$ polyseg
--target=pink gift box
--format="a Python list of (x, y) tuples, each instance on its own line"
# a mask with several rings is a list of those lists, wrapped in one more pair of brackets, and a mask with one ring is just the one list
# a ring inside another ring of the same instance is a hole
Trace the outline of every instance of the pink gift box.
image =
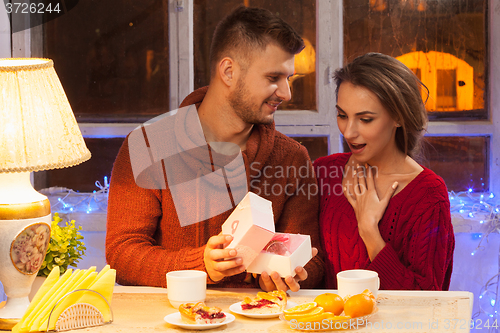
[[(304, 266), (312, 257), (312, 249), (309, 235), (293, 234), (281, 234), (282, 235), (287, 235), (291, 238), (287, 245), (288, 255), (280, 255), (269, 253), (263, 250), (261, 252), (247, 268), (247, 272), (261, 274), (264, 270), (268, 273), (275, 271), (282, 277), (291, 276), (295, 276), (295, 268), (298, 266)], [(280, 235), (280, 232), (275, 234)]]
[[(312, 257), (312, 251), (310, 239), (309, 235), (275, 233), (274, 220), (271, 201), (263, 198), (249, 191), (222, 226), (222, 234), (229, 234), (233, 236), (233, 240), (227, 247), (237, 249), (238, 256), (242, 258), (244, 266), (249, 273), (255, 273), (259, 274), (265, 271), (269, 273), (276, 271), (282, 277), (291, 276), (295, 275), (294, 269), (298, 266), (304, 266)], [(280, 246), (285, 246), (287, 251), (286, 255), (280, 255), (267, 252), (265, 247), (273, 238), (281, 242)]]
[(227, 247), (237, 249), (238, 256), (242, 258), (245, 269), (256, 258), (269, 241), (273, 238), (275, 231), (274, 224), (274, 220), (271, 201), (263, 198), (249, 191), (222, 225), (222, 233), (232, 235), (234, 240)]

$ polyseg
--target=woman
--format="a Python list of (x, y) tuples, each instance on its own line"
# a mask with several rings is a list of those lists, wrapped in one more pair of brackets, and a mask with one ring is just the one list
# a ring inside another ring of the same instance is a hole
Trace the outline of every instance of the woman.
[(418, 164), (414, 159), (418, 152), (422, 135), (427, 123), (427, 116), (420, 92), (422, 84), (410, 69), (394, 58), (379, 53), (369, 53), (355, 59), (352, 63), (336, 71), (335, 78), (337, 85), (337, 120), (338, 126), (352, 153), (335, 154), (316, 160), (314, 164), (320, 190), (320, 228), (323, 246), (327, 259), (326, 288), (337, 289), (336, 272), (351, 269), (366, 269), (378, 272), (380, 279), (380, 289), (448, 290), (453, 262), (454, 237), (447, 189), (442, 179), (430, 170)]

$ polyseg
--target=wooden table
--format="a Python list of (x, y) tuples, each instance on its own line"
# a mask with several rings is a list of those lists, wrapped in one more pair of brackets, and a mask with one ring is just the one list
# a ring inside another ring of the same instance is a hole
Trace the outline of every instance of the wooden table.
[[(378, 312), (370, 318), (367, 325), (353, 331), (358, 332), (430, 332), (434, 333), (449, 332), (469, 332), (469, 326), (471, 318), (473, 294), (469, 292), (394, 291), (379, 291)], [(99, 332), (139, 333), (144, 332), (191, 332), (164, 322), (164, 316), (178, 311), (169, 304), (166, 289), (146, 287), (130, 287), (116, 286), (114, 292), (112, 306), (114, 317), (114, 322), (100, 327), (88, 328), (78, 331)], [(298, 332), (286, 323), (277, 318), (269, 319), (253, 319), (235, 314), (236, 320), (229, 324), (207, 331), (208, 332)], [(255, 296), (258, 289), (208, 289), (206, 303), (210, 306), (218, 306), (229, 313), (229, 306), (234, 303), (239, 302), (246, 296)], [(296, 293), (290, 292), (290, 300), (298, 304), (312, 301), (316, 295), (326, 292), (337, 292), (330, 290), (302, 290)]]

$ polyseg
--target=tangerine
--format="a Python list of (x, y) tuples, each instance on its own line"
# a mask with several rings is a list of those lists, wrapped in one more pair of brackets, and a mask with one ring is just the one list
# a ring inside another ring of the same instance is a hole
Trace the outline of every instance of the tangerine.
[(299, 320), (302, 321), (312, 321), (310, 320), (316, 318), (316, 316), (324, 312), (324, 309), (321, 307), (315, 307), (305, 312), (295, 313), (289, 314), (291, 313), (284, 313), (285, 320), (289, 321), (293, 319)]
[(325, 312), (330, 312), (334, 314), (336, 316), (340, 315), (343, 311), (344, 309), (344, 302), (342, 298), (338, 295), (333, 293), (325, 293), (317, 296), (314, 300), (318, 305), (319, 306), (324, 308)]
[(283, 312), (285, 313), (283, 314), (294, 314), (305, 313), (310, 311), (317, 307), (317, 303), (313, 302), (308, 302), (310, 303), (306, 303), (295, 306), (289, 309), (285, 309)]
[(346, 316), (350, 316), (351, 318), (363, 316), (370, 314), (373, 310), (375, 305), (375, 301), (373, 297), (368, 294), (364, 292), (360, 294), (355, 295), (347, 299), (344, 305), (344, 312)]

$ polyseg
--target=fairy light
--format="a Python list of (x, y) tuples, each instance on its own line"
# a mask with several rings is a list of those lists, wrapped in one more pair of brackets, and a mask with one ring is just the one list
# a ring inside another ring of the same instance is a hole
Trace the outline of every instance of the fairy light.
[(107, 203), (109, 191), (109, 186), (108, 177), (104, 177), (104, 186), (98, 180), (94, 183), (100, 190), (94, 190), (90, 193), (82, 193), (63, 187), (53, 187), (41, 190), (40, 192), (48, 196), (63, 196), (57, 198), (57, 202), (52, 205), (52, 210), (62, 213), (77, 212), (84, 212), (88, 214), (97, 211), (107, 211)]
[[(500, 232), (500, 201), (497, 201), (494, 193), (475, 193), (471, 187), (466, 190), (461, 192), (449, 192), (450, 206), (451, 213), (461, 214), (464, 219), (475, 220), (478, 227), (476, 230), (481, 230), (481, 232), (471, 232), (471, 241), (478, 242), (477, 247), (469, 254), (473, 257), (477, 255), (479, 251), (484, 251), (486, 248), (484, 241), (488, 242), (488, 236), (494, 233)], [(482, 287), (479, 293), (478, 299), (479, 309), (471, 318), (478, 318), (482, 313), (489, 318), (498, 318), (500, 302), (499, 297), (500, 273), (489, 279)], [(499, 254), (499, 263), (500, 261), (500, 252)], [(473, 225), (471, 229), (475, 229)]]

